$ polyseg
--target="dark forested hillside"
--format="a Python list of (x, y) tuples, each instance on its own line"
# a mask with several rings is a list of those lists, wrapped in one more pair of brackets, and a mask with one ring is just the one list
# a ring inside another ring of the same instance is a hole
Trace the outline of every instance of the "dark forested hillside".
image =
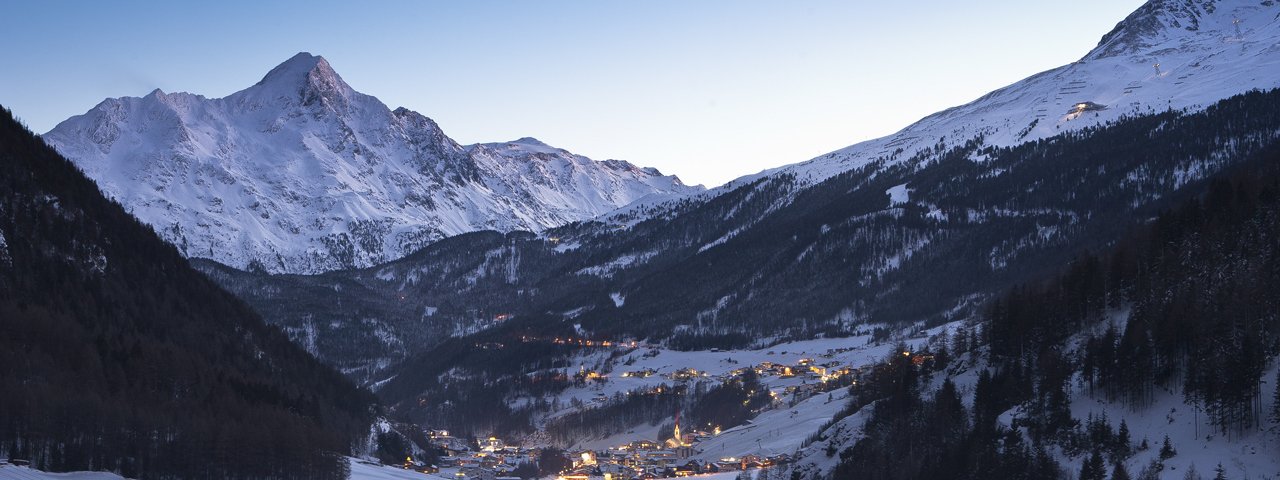
[[(979, 315), (985, 301), (1016, 284), (1051, 274), (1084, 252), (1107, 249), (1125, 233), (1204, 188), (1208, 179), (1273, 149), (1280, 134), (1280, 91), (1255, 91), (1226, 99), (1202, 110), (1154, 112), (1007, 148), (988, 147), (980, 137), (952, 149), (941, 146), (908, 159), (886, 158), (805, 187), (783, 174), (747, 183), (712, 198), (689, 200), (631, 225), (585, 222), (541, 234), (477, 232), (448, 239), (400, 260), (369, 269), (316, 276), (267, 276), (205, 264), (201, 268), (278, 323), (296, 340), (361, 381), (383, 381), (380, 396), (414, 419), (466, 418), (417, 401), (423, 392), (510, 395), (523, 388), (514, 367), (478, 368), (449, 353), (469, 345), (510, 342), (521, 334), (561, 333), (572, 326), (576, 335), (599, 339), (642, 339), (684, 349), (739, 347), (763, 338), (782, 339), (845, 334), (863, 323), (927, 325)], [(497, 406), (483, 420), (517, 421), (528, 414)], [(908, 187), (908, 201), (891, 201), (887, 190)], [(555, 363), (555, 358), (522, 358), (520, 362)], [(441, 377), (455, 367), (473, 376)], [(492, 350), (487, 359), (509, 355)]]
[[(951, 149), (941, 146), (910, 158), (887, 157), (807, 187), (782, 174), (748, 183), (711, 198), (691, 200), (629, 226), (587, 221), (542, 234), (478, 232), (448, 239), (400, 260), (369, 269), (316, 276), (268, 276), (207, 265), (201, 267), (323, 358), (364, 382), (393, 375), (396, 361), (430, 349), (446, 337), (494, 326), (500, 319), (548, 315), (579, 324), (585, 332), (613, 338), (645, 338), (679, 348), (740, 347), (759, 338), (809, 338), (817, 334), (840, 335), (862, 322), (938, 322), (971, 316), (988, 296), (1062, 265), (1082, 250), (1104, 248), (1126, 230), (1178, 201), (1181, 191), (1276, 142), (1280, 120), (1280, 92), (1250, 92), (1194, 112), (1156, 112), (1006, 148), (988, 147), (980, 136)], [(908, 189), (908, 201), (894, 203), (885, 192), (893, 188)]]
[[(1228, 99), (1197, 114), (1162, 113), (1008, 149), (980, 152), (991, 158), (979, 164), (968, 159), (975, 151), (957, 150), (915, 167), (902, 166), (877, 173), (849, 172), (800, 194), (779, 215), (764, 215), (763, 227), (747, 231), (725, 244), (675, 260), (658, 259), (603, 279), (577, 273), (583, 264), (555, 264), (578, 261), (573, 252), (560, 255), (530, 254), (551, 249), (540, 238), (496, 239), (461, 258), (494, 258), (494, 251), (516, 251), (541, 267), (522, 271), (562, 272), (536, 281), (519, 275), (514, 283), (480, 279), (476, 290), (511, 292), (502, 304), (516, 312), (534, 312), (455, 343), (476, 344), (508, 341), (528, 332), (536, 335), (575, 324), (597, 338), (667, 337), (673, 347), (708, 348), (723, 341), (742, 342), (784, 329), (804, 328), (804, 313), (857, 304), (876, 315), (856, 319), (892, 321), (929, 318), (927, 313), (966, 298), (978, 305), (1013, 285), (1052, 274), (1080, 255), (1109, 248), (1128, 231), (1207, 188), (1207, 179), (1248, 166), (1264, 165), (1276, 149), (1275, 135), (1280, 124), (1280, 92), (1256, 92)], [(440, 347), (409, 358), (379, 393), (411, 418), (441, 420), (443, 404), (418, 402), (422, 393), (474, 389), (502, 396), (520, 393), (517, 369), (477, 369)], [(875, 247), (908, 240), (894, 232), (933, 238), (893, 270), (869, 278), (858, 272), (865, 262), (876, 262)], [(748, 296), (756, 311), (702, 315), (689, 309), (714, 292), (754, 291), (760, 285), (780, 286), (773, 293)], [(920, 197), (936, 204), (888, 206), (880, 192), (911, 177)], [(436, 278), (440, 271), (409, 261), (384, 266), (379, 272), (400, 278), (409, 271)], [(466, 290), (429, 289), (427, 295), (465, 298)], [(570, 322), (560, 313), (583, 304), (590, 306)], [(1046, 323), (1063, 333), (1079, 324), (1065, 320)], [(626, 303), (619, 306), (606, 295), (612, 289), (622, 290)], [(788, 253), (797, 245), (815, 245), (806, 255)], [(993, 349), (1000, 354), (1009, 342), (993, 338)], [(697, 330), (697, 326), (721, 325), (701, 333), (672, 335)], [(441, 377), (456, 366), (469, 375)], [(1058, 316), (1075, 310), (1047, 307)], [(507, 413), (501, 408), (489, 411), (491, 419)], [(659, 227), (638, 225), (632, 234)], [(1096, 292), (1105, 284), (1083, 282)], [(537, 302), (521, 286), (540, 293)], [(415, 292), (415, 284), (405, 283), (405, 292)], [(633, 247), (616, 247), (612, 252), (632, 251)]]
[[(900, 389), (879, 398), (863, 439), (843, 452), (836, 478), (894, 479), (955, 478), (1061, 478), (1078, 470), (1082, 478), (1103, 478), (1143, 447), (1130, 435), (1123, 421), (1114, 426), (1105, 418), (1073, 418), (1070, 406), (1075, 394), (1128, 405), (1133, 413), (1143, 415), (1157, 392), (1178, 392), (1222, 434), (1237, 435), (1267, 422), (1280, 422), (1280, 416), (1263, 411), (1263, 395), (1273, 395), (1262, 374), (1280, 351), (1280, 149), (1274, 145), (1250, 157), (1205, 186), (1187, 192), (1195, 197), (1165, 212), (1100, 253), (1083, 253), (1062, 273), (1021, 284), (989, 303), (982, 320), (988, 367), (977, 379), (972, 408), (966, 408), (949, 380), (935, 393), (923, 392), (910, 368), (886, 369), (901, 372)], [(995, 422), (996, 416), (1016, 406), (1020, 412), (1012, 427)], [(1175, 455), (1166, 438), (1160, 461)], [(1161, 471), (1159, 460), (1145, 468), (1148, 473)], [(1082, 390), (1070, 380), (1078, 373), (1085, 384)], [(1071, 465), (1060, 465), (1062, 453), (1076, 461)]]
[(251, 309), (189, 266), (176, 250), (101, 194), (94, 183), (6, 112), (0, 115), (0, 456), (30, 459), (33, 465), (48, 470), (110, 470), (132, 478), (212, 479), (235, 478), (343, 478), (348, 454), (357, 438), (367, 433), (373, 396), (353, 386), (337, 372), (318, 363), (276, 329), (265, 325)]

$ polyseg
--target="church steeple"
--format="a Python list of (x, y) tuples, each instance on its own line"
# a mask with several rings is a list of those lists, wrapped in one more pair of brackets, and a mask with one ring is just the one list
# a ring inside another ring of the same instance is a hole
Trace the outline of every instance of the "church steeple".
[(680, 429), (680, 412), (677, 407), (675, 418), (675, 422), (673, 434), (675, 440), (678, 445), (683, 445), (683, 438)]
[(675, 422), (672, 437), (665, 442), (668, 448), (677, 448), (690, 446), (685, 442), (680, 427), (680, 411), (677, 406), (675, 417)]

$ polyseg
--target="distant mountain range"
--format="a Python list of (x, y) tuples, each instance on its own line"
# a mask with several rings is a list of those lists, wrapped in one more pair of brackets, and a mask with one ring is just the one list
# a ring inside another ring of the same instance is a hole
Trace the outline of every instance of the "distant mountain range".
[(477, 232), (435, 243), (410, 256), (372, 268), (312, 276), (270, 277), (199, 265), (321, 357), (362, 381), (377, 380), (371, 374), (446, 338), (493, 327), (498, 318), (538, 318), (539, 326), (571, 321), (584, 333), (672, 341), (686, 348), (742, 346), (756, 339), (842, 333), (860, 323), (936, 322), (973, 316), (992, 293), (1056, 268), (1086, 249), (1103, 248), (1131, 226), (1170, 206), (1178, 193), (1272, 144), (1280, 134), (1269, 116), (1231, 112), (1260, 100), (1239, 100), (1211, 109), (1217, 102), (1252, 90), (1280, 88), (1280, 8), (1265, 2), (1241, 0), (1229, 2), (1150, 2), (1123, 21), (1081, 60), (1001, 88), (968, 104), (931, 115), (897, 133), (674, 200), (641, 201), (598, 218), (551, 229), (538, 235)]
[(618, 160), (596, 161), (526, 138), (511, 142), (462, 146), (451, 139), (429, 118), (404, 108), (390, 109), (375, 97), (353, 91), (322, 57), (300, 53), (273, 69), (256, 85), (223, 98), (211, 99), (195, 94), (154, 91), (147, 96), (107, 99), (86, 113), (64, 121), (42, 137), (83, 169), (105, 191), (190, 257), (208, 258), (237, 267), (271, 272), (310, 273), (367, 266), (399, 258), (443, 237), (476, 230), (539, 230), (600, 215), (644, 198), (677, 197), (703, 190), (682, 184), (678, 178)]

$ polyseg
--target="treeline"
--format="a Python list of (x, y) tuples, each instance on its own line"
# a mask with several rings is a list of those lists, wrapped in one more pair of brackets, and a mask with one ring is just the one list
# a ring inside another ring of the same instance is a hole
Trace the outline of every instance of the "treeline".
[[(525, 318), (470, 336), (450, 339), (428, 351), (409, 358), (400, 369), (401, 373), (387, 382), (377, 393), (406, 421), (450, 430), (464, 436), (486, 436), (496, 432), (511, 435), (532, 431), (531, 414), (556, 407), (547, 400), (575, 383), (570, 370), (576, 371), (578, 365), (569, 365), (569, 358), (584, 350), (581, 345), (554, 343), (553, 338), (569, 338), (575, 335), (569, 325)], [(517, 399), (532, 400), (516, 406)]]
[[(946, 376), (952, 360), (981, 352), (981, 347), (960, 337), (951, 338), (935, 337), (921, 354), (932, 355), (933, 362), (917, 363), (895, 351), (850, 389), (853, 395), (849, 408), (838, 417), (846, 416), (861, 408), (871, 408), (871, 416), (862, 428), (863, 437), (839, 453), (840, 460), (832, 478), (892, 480), (945, 478), (956, 479), (1020, 478), (1037, 479), (1073, 478), (1072, 469), (1059, 463), (1057, 452), (1083, 458), (1084, 479), (1129, 479), (1124, 462), (1140, 450), (1155, 447), (1144, 440), (1135, 443), (1125, 422), (1114, 425), (1105, 417), (1090, 417), (1083, 422), (1071, 418), (1068, 411), (1056, 419), (1069, 426), (1051, 439), (1036, 429), (1042, 425), (1022, 417), (1043, 415), (1028, 396), (1032, 389), (1026, 385), (1035, 376), (1017, 367), (981, 370), (974, 386), (972, 407), (966, 407), (955, 384)], [(1024, 406), (1022, 413), (1010, 427), (997, 421), (1001, 414), (1018, 405)], [(1162, 465), (1154, 463), (1138, 478), (1152, 478)], [(1161, 459), (1176, 455), (1166, 438)], [(931, 392), (924, 389), (935, 383), (936, 375), (944, 375), (940, 387)], [(1051, 404), (1068, 400), (1057, 396), (1043, 401)], [(827, 456), (836, 455), (835, 444), (828, 444)]]
[(6, 109), (0, 121), (0, 301), (0, 456), (30, 460), (33, 466), (48, 470), (109, 470), (130, 478), (152, 479), (243, 478), (346, 478), (346, 456), (367, 431), (375, 399), (311, 357), (241, 303), (191, 268), (178, 252), (101, 193), (79, 170), (18, 123)]
[(598, 407), (581, 409), (551, 420), (543, 427), (553, 444), (568, 446), (589, 439), (601, 438), (626, 432), (640, 425), (655, 425), (671, 419), (687, 397), (688, 389), (683, 386), (665, 388), (661, 391), (637, 391), (616, 394), (604, 405)]
[[(1235, 178), (1212, 181), (1204, 195), (1168, 212), (1103, 254), (1085, 254), (1057, 279), (1045, 284), (1019, 287), (991, 305), (986, 331), (995, 359), (1035, 373), (1036, 396), (1061, 396), (1068, 387), (1066, 376), (1055, 372), (1082, 371), (1092, 393), (1139, 408), (1150, 403), (1156, 388), (1180, 389), (1188, 401), (1201, 407), (1224, 434), (1252, 427), (1263, 417), (1261, 375), (1280, 345), (1280, 219), (1279, 182), (1280, 147), (1274, 146), (1251, 160)], [(1063, 358), (1064, 343), (1070, 336), (1093, 329), (1078, 358)]]
[(680, 411), (683, 431), (687, 433), (695, 429), (710, 431), (716, 427), (727, 429), (743, 424), (772, 403), (768, 389), (760, 383), (758, 376), (752, 369), (747, 369), (743, 375), (725, 382), (698, 381), (692, 384), (664, 385), (658, 388), (616, 394), (603, 405), (579, 410), (554, 419), (545, 425), (544, 429), (554, 443), (568, 446), (585, 439), (600, 438), (626, 432), (637, 426), (663, 424), (655, 441), (670, 438), (674, 417)]
[[(975, 387), (973, 408), (965, 408), (949, 379), (935, 392), (922, 394), (919, 388), (929, 371), (910, 367), (904, 357), (892, 357), (855, 389), (855, 400), (874, 407), (864, 438), (843, 452), (835, 478), (901, 479), (930, 478), (1064, 478), (1079, 470), (1081, 478), (1155, 478), (1161, 467), (1159, 460), (1131, 476), (1122, 463), (1140, 449), (1159, 448), (1160, 460), (1177, 454), (1166, 438), (1161, 446), (1130, 438), (1127, 425), (1102, 417), (1072, 418), (1070, 410), (1073, 375), (1082, 372), (1089, 394), (1141, 408), (1150, 404), (1157, 388), (1180, 389), (1187, 400), (1199, 406), (1219, 430), (1228, 434), (1256, 426), (1267, 417), (1280, 424), (1280, 405), (1271, 412), (1262, 412), (1261, 374), (1280, 349), (1280, 180), (1280, 147), (1273, 142), (1213, 179), (1185, 192), (1187, 200), (1123, 237), (1103, 253), (1083, 253), (1060, 274), (1041, 282), (1019, 285), (987, 305), (982, 324), (983, 343), (989, 348), (991, 369), (981, 372)], [(1021, 411), (1012, 429), (996, 422), (998, 415), (1017, 406)], [(1081, 460), (1078, 466), (1059, 465), (1048, 452), (1055, 449)], [(1084, 335), (1078, 350), (1067, 343)]]
[[(625, 306), (595, 308), (575, 320), (594, 332), (666, 339), (678, 332), (681, 347), (734, 346), (736, 333), (752, 338), (817, 333), (862, 320), (889, 323), (944, 319), (941, 315), (971, 295), (1001, 292), (1012, 285), (1055, 272), (1082, 248), (1101, 248), (1144, 219), (1179, 202), (1178, 189), (1240, 161), (1275, 142), (1280, 119), (1280, 91), (1236, 95), (1200, 112), (1165, 112), (1125, 119), (1008, 148), (989, 147), (980, 136), (948, 147), (941, 144), (908, 159), (896, 152), (811, 186), (799, 187), (787, 176), (758, 181), (686, 211), (641, 223), (613, 236), (592, 237), (588, 251), (604, 248), (598, 259), (657, 248), (660, 254), (645, 264), (616, 272), (609, 287), (627, 293)], [(913, 202), (891, 207), (885, 190), (907, 183)], [(693, 246), (663, 248), (688, 241)]]
[(980, 381), (973, 411), (965, 407), (954, 384), (948, 379), (926, 399), (921, 396), (919, 371), (908, 358), (895, 354), (888, 358), (880, 380), (889, 384), (879, 387), (890, 394), (874, 402), (872, 416), (863, 428), (866, 436), (840, 454), (840, 461), (832, 477), (882, 480), (947, 478), (954, 479), (1026, 478), (1052, 480), (1060, 477), (1060, 467), (1042, 445), (1030, 445), (1018, 431), (996, 425), (993, 405), (999, 402), (990, 386), (990, 375)]

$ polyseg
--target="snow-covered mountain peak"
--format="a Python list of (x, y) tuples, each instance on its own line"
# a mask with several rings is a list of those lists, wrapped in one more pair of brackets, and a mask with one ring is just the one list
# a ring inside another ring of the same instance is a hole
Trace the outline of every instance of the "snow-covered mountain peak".
[(301, 86), (309, 82), (312, 77), (343, 82), (330, 65), (327, 60), (322, 57), (305, 52), (300, 52), (269, 71), (255, 86), (273, 85), (294, 86)]
[[(376, 101), (376, 99), (359, 94), (340, 77), (325, 58), (302, 51), (269, 71), (258, 83), (227, 98), (236, 98), (240, 102), (255, 107), (264, 102), (277, 102), (308, 106), (320, 106), (339, 111), (344, 111), (352, 107), (351, 102), (360, 102), (362, 97), (367, 97), (362, 102)], [(378, 102), (377, 109), (385, 109), (385, 105)]]
[[(848, 171), (875, 164), (882, 168), (907, 162), (935, 160), (941, 152), (974, 142), (975, 146), (1011, 146), (1136, 116), (1171, 110), (1196, 111), (1225, 98), (1251, 90), (1280, 88), (1280, 19), (1280, 0), (1150, 0), (1105, 35), (1099, 45), (1078, 61), (1034, 75), (981, 96), (972, 102), (933, 113), (893, 134), (849, 146), (812, 159), (743, 176), (698, 196), (706, 200), (764, 178), (795, 182), (793, 192)], [(606, 215), (609, 222), (630, 225), (653, 216), (668, 215), (688, 199), (641, 202)], [(975, 164), (985, 161), (981, 154), (970, 158)], [(1071, 34), (1068, 26), (1056, 34)]]
[[(1243, 24), (1262, 10), (1275, 4), (1271, 1), (1257, 0), (1150, 0), (1122, 21), (1110, 32), (1103, 36), (1097, 47), (1087, 55), (1085, 59), (1096, 59), (1143, 52), (1152, 53), (1151, 49), (1171, 40), (1179, 38), (1191, 40), (1187, 33), (1201, 33), (1210, 34), (1214, 32), (1239, 36), (1237, 26)], [(1168, 48), (1178, 45), (1163, 45)]]
[(487, 143), (474, 145), (467, 148), (479, 148), (505, 150), (515, 155), (527, 158), (537, 154), (557, 155), (566, 152), (565, 150), (551, 146), (533, 137), (523, 137), (512, 141), (506, 142)]
[(464, 148), (448, 137), (432, 119), (406, 108), (390, 109), (377, 98), (353, 90), (322, 57), (303, 52), (274, 68), (257, 84), (223, 98), (211, 99), (189, 93), (166, 93), (157, 89), (146, 96), (107, 99), (85, 114), (63, 121), (43, 138), (76, 163), (108, 193), (190, 256), (211, 258), (237, 267), (253, 267), (275, 272), (307, 273), (366, 266), (400, 257), (442, 237), (479, 229), (536, 230), (594, 217), (651, 194), (680, 195), (702, 190), (684, 185), (677, 179), (634, 167), (619, 169), (616, 162), (599, 162), (529, 139)]
[(1174, 109), (1195, 110), (1233, 95), (1255, 89), (1280, 88), (1280, 33), (1280, 2), (1273, 0), (1151, 0), (1124, 20), (1081, 60), (1035, 75), (989, 93), (969, 103), (932, 114), (892, 135), (856, 144), (813, 159), (737, 179), (710, 193), (726, 191), (754, 180), (777, 174), (793, 175), (801, 183), (815, 183), (831, 176), (878, 161), (890, 165), (977, 140), (988, 146), (1009, 146), (1118, 120), (1123, 117)]
[(533, 137), (522, 137), (509, 143), (514, 143), (518, 144), (534, 146), (539, 147), (550, 147), (549, 145)]

